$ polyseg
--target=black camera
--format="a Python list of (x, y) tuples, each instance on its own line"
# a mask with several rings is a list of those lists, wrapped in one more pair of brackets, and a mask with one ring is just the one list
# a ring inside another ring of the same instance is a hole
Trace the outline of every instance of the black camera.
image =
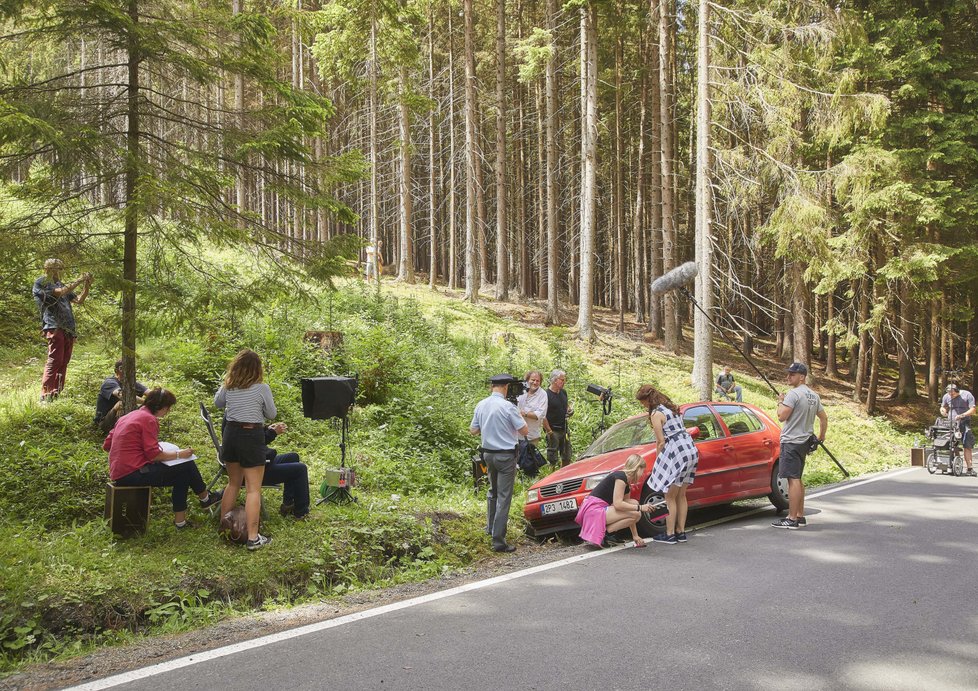
[(611, 389), (594, 384), (588, 384), (586, 388), (586, 392), (596, 395), (604, 401), (610, 402), (613, 397), (613, 393)]
[(515, 380), (508, 383), (507, 388), (506, 399), (515, 405), (517, 404), (517, 398), (528, 390), (528, 385), (525, 381), (519, 380)]

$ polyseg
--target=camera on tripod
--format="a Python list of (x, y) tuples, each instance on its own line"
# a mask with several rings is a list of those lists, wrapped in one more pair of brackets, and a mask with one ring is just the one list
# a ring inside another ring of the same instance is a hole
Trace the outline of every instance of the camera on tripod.
[(614, 395), (610, 387), (606, 388), (595, 384), (587, 384), (586, 391), (598, 397), (601, 403), (602, 415), (600, 423), (593, 433), (595, 439), (607, 429), (606, 416), (611, 413), (612, 407), (612, 402)]
[(587, 384), (586, 391), (599, 397), (603, 401), (610, 403), (614, 395), (611, 388), (607, 388), (594, 384)]

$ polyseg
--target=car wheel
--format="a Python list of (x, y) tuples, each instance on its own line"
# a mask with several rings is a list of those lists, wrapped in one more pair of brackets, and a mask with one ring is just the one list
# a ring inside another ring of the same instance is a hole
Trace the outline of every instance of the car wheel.
[(937, 461), (936, 454), (932, 451), (927, 454), (925, 465), (927, 469), (930, 474), (935, 474), (937, 470)]
[(776, 461), (772, 469), (771, 482), (771, 492), (768, 496), (769, 500), (779, 513), (789, 508), (788, 491), (788, 484), (787, 479), (778, 477), (779, 469), (779, 462)]
[[(668, 511), (664, 508), (658, 511), (649, 513), (643, 513), (637, 525), (637, 530), (640, 536), (644, 538), (650, 538), (655, 535), (664, 533), (666, 529), (666, 518)], [(656, 503), (664, 501), (664, 496), (661, 492), (657, 492), (644, 484), (640, 501), (642, 504), (649, 503)]]

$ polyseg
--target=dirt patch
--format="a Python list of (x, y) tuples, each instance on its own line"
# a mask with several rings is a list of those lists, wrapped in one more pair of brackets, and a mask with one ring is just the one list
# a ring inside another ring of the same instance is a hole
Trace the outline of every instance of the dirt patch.
[(584, 552), (587, 548), (578, 544), (565, 544), (551, 541), (540, 544), (528, 541), (520, 544), (517, 552), (507, 555), (494, 555), (463, 570), (446, 574), (433, 580), (351, 594), (338, 599), (228, 620), (215, 626), (180, 634), (148, 638), (135, 644), (105, 649), (71, 660), (28, 667), (19, 673), (0, 680), (0, 691), (55, 689), (82, 683), (228, 645), (428, 594), (558, 560)]

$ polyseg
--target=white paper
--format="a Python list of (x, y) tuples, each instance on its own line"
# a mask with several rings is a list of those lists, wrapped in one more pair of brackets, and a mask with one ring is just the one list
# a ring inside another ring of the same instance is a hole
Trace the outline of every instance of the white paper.
[[(173, 466), (198, 459), (196, 455), (192, 455), (188, 458), (180, 458), (178, 459), (161, 461), (164, 465)], [(176, 445), (169, 442), (160, 441), (159, 444), (161, 451), (169, 453), (172, 452), (177, 452), (181, 449)]]

